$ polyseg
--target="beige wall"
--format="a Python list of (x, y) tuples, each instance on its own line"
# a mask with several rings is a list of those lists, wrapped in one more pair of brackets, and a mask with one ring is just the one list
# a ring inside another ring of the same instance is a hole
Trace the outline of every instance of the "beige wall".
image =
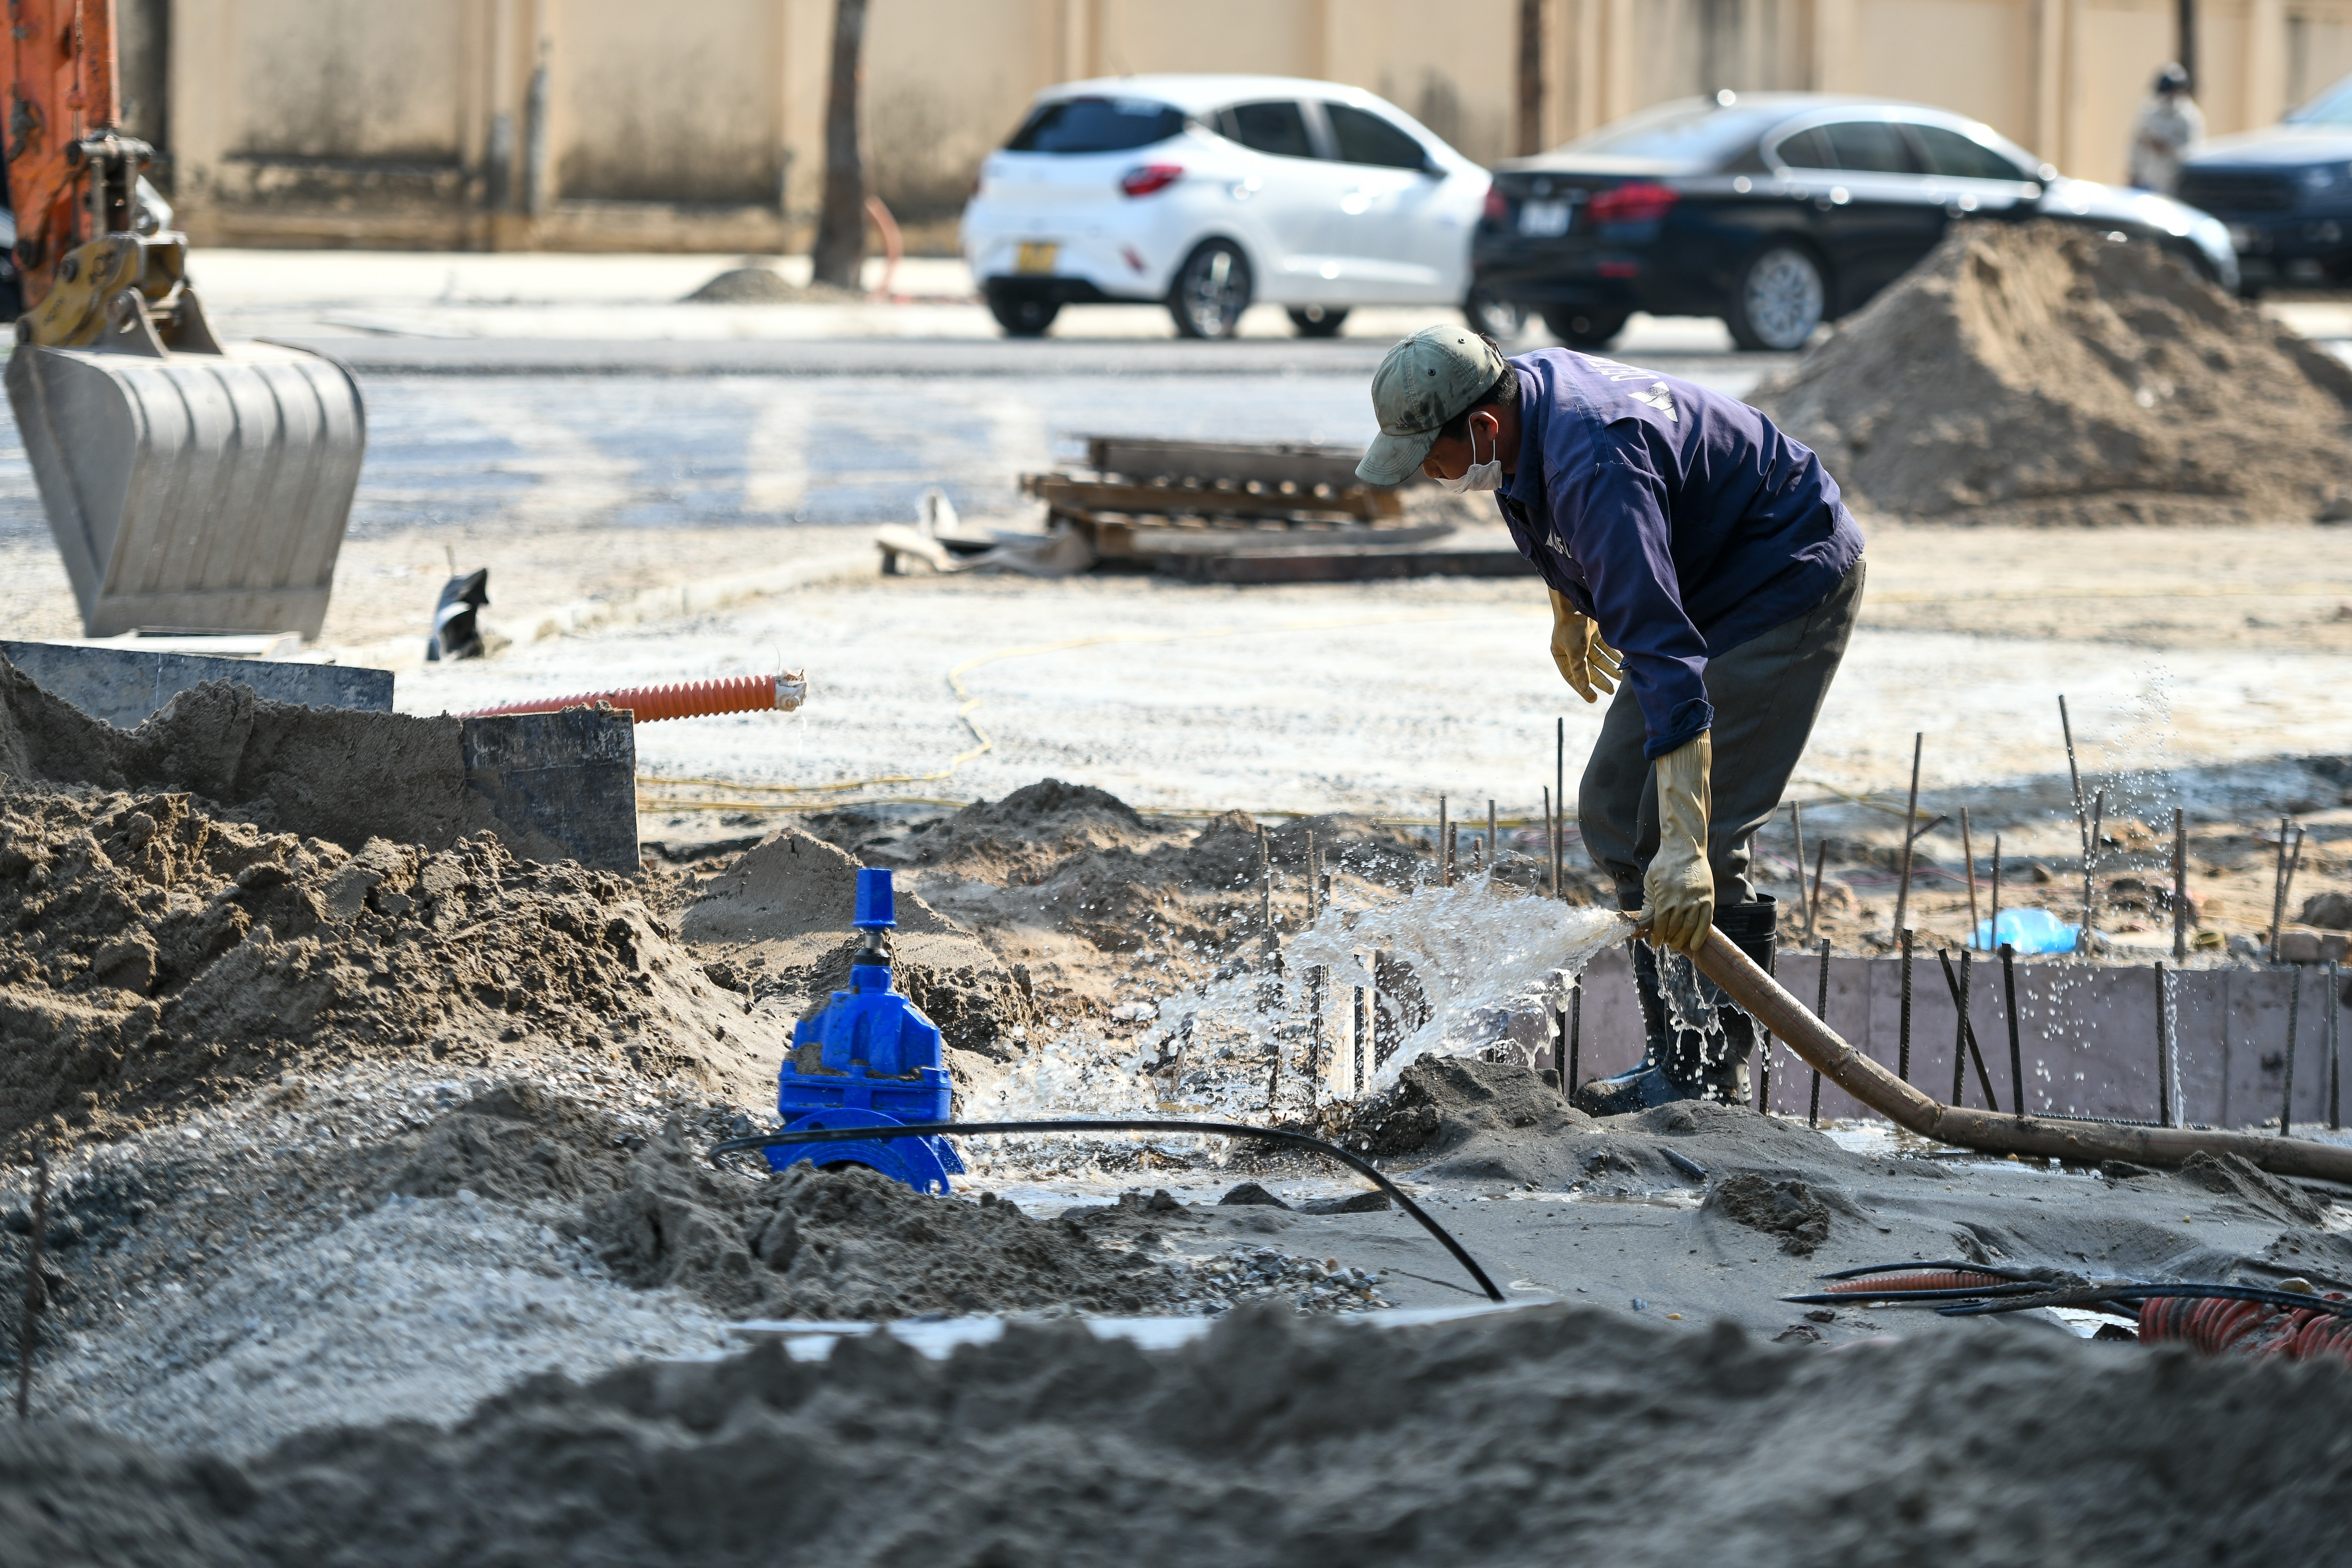
[[(129, 0), (121, 5), (127, 52), (165, 50), (163, 132), (183, 217), (205, 242), (521, 247), (775, 249), (802, 241), (817, 197), (833, 0)], [(1381, 93), (1483, 162), (1504, 156), (1515, 115), (1516, 0), (871, 0), (864, 132), (877, 192), (912, 216), (952, 214), (979, 163), (1040, 88), (1076, 77), (1159, 70), (1244, 70), (1335, 79)], [(1978, 116), (2075, 174), (2119, 180), (2130, 121), (2155, 68), (2173, 54), (2174, 0), (1546, 0), (1544, 128), (1553, 142), (1661, 100), (1719, 89), (1811, 89), (1879, 93), (1938, 103)], [(2216, 132), (2261, 124), (2352, 69), (2352, 0), (2201, 0), (2200, 96)]]

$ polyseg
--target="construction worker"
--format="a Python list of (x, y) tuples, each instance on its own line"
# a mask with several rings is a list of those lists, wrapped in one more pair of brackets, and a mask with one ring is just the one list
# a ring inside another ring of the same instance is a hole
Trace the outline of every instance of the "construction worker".
[(1552, 610), (1551, 653), (1562, 677), (1587, 702), (1615, 693), (1580, 781), (1578, 818), (1587, 849), (1649, 942), (1634, 943), (1634, 968), (1648, 1040), (1640, 1068), (1578, 1088), (1578, 1105), (1602, 1115), (1695, 1097), (1744, 1102), (1755, 1026), (1682, 958), (1663, 962), (1654, 945), (1693, 952), (1712, 923), (1764, 968), (1771, 968), (1777, 906), (1748, 879), (1753, 837), (1772, 814), (1804, 747), (1851, 636), (1864, 585), (1862, 535), (1817, 457), (1746, 404), (1686, 382), (1567, 349), (1542, 349), (1505, 361), (1492, 342), (1465, 328), (1433, 327), (1391, 348), (1372, 380), (1380, 432), (1357, 469), (1368, 483), (1396, 485), (1418, 471), (1454, 491), (1493, 490), (1516, 544), (1548, 584)]
[(2190, 78), (2179, 63), (2163, 67), (2137, 118), (2128, 159), (2129, 182), (2133, 186), (2168, 195), (2175, 193), (2184, 152), (2205, 138), (2205, 123), (2202, 112), (2190, 93)]

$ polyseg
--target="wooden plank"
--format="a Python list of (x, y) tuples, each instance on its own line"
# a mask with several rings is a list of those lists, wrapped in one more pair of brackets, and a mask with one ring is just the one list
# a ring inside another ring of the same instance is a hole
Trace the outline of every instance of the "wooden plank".
[(1325, 483), (1339, 489), (1362, 486), (1354, 470), (1362, 455), (1358, 449), (1292, 444), (1246, 445), (1118, 437), (1085, 437), (1088, 465), (1100, 472), (1138, 479), (1296, 481), (1307, 487)]

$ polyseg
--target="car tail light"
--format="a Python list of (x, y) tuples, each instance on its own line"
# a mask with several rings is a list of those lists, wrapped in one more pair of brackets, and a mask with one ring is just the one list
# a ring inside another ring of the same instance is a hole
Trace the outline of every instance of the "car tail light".
[(1654, 182), (1635, 181), (1595, 194), (1590, 200), (1589, 210), (1592, 220), (1601, 223), (1654, 222), (1663, 218), (1679, 197), (1677, 190)]
[(1177, 182), (1185, 174), (1181, 165), (1156, 163), (1139, 166), (1128, 172), (1119, 181), (1119, 187), (1124, 195), (1129, 197), (1140, 197), (1153, 194)]
[(1498, 225), (1505, 223), (1507, 216), (1507, 202), (1498, 188), (1491, 183), (1484, 199), (1483, 219), (1487, 222)]

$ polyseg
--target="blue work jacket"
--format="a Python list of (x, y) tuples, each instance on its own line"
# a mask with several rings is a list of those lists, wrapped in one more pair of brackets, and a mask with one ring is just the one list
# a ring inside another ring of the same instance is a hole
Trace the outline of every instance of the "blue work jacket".
[(1517, 462), (1496, 498), (1518, 551), (1622, 656), (1623, 676), (1645, 718), (1645, 754), (1654, 759), (1677, 749), (1714, 724), (1702, 678), (1707, 660), (1819, 604), (1843, 578), (1863, 552), (1862, 534), (1817, 456), (1745, 403), (1677, 378), (1565, 349), (1542, 349), (1508, 360), (1521, 381)]

